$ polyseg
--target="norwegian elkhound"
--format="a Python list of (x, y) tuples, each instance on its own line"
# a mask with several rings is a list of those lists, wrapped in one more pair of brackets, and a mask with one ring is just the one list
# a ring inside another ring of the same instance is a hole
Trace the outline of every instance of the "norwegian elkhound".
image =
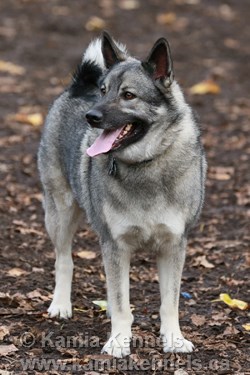
[(206, 162), (200, 139), (200, 132), (190, 108), (186, 103), (181, 90), (174, 78), (173, 67), (169, 45), (166, 39), (162, 38), (155, 43), (146, 60), (142, 62), (128, 54), (125, 47), (112, 39), (105, 31), (101, 38), (92, 42), (87, 49), (70, 85), (54, 103), (48, 114), (39, 150), (39, 168), (44, 191), (45, 222), (48, 233), (56, 249), (56, 285), (53, 300), (48, 310), (50, 317), (70, 318), (72, 314), (71, 299), (71, 287), (73, 268), (71, 252), (72, 238), (78, 226), (83, 208), (93, 228), (99, 235), (107, 281), (108, 305), (112, 326), (111, 336), (102, 351), (118, 358), (130, 354), (131, 327), (133, 318), (130, 310), (129, 293), (129, 268), (131, 254), (136, 250), (147, 249), (155, 254), (159, 272), (161, 303), (160, 311), (161, 323), (160, 333), (162, 338), (164, 352), (192, 352), (193, 344), (184, 338), (180, 330), (178, 318), (178, 309), (181, 278), (188, 232), (199, 216), (203, 202)]

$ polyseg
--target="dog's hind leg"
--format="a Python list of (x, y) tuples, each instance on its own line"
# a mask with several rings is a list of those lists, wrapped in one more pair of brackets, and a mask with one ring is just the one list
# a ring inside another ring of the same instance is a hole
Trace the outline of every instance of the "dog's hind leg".
[(159, 277), (160, 282), (161, 302), (160, 314), (161, 320), (161, 327), (160, 331), (164, 347), (164, 352), (192, 352), (193, 348), (193, 344), (184, 338), (180, 330), (178, 312), (180, 288), (182, 272), (185, 258), (185, 252), (186, 240), (180, 237), (181, 236), (170, 235), (170, 239), (168, 243), (159, 253), (157, 258)]
[(45, 222), (48, 233), (55, 247), (56, 254), (55, 271), (56, 286), (55, 287), (53, 300), (48, 310), (50, 317), (58, 316), (61, 318), (68, 318), (72, 316), (71, 295), (71, 288), (73, 272), (73, 263), (71, 251), (72, 244), (72, 240), (79, 223), (80, 214), (80, 210), (77, 204), (74, 200), (72, 194), (69, 190), (61, 190), (53, 194), (45, 192)]
[(109, 312), (111, 316), (111, 324), (112, 326), (110, 338), (104, 346), (102, 352), (119, 358), (130, 354), (130, 343), (132, 335), (131, 330), (131, 326), (133, 321), (133, 317), (130, 309), (129, 294), (129, 278), (130, 256), (130, 251), (126, 249), (122, 249), (111, 243), (106, 243), (102, 248), (107, 283), (108, 301)]

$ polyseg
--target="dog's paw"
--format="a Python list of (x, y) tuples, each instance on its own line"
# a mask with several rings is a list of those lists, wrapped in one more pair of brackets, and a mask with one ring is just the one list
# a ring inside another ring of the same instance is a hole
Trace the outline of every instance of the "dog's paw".
[(47, 311), (50, 317), (57, 317), (65, 319), (71, 318), (72, 316), (72, 307), (71, 302), (65, 303), (56, 303), (52, 301), (51, 305), (50, 306)]
[(114, 335), (110, 337), (110, 338), (104, 346), (101, 352), (106, 354), (111, 355), (117, 358), (122, 358), (130, 354), (130, 346), (131, 336), (128, 336), (119, 334), (115, 336)]
[(165, 334), (161, 334), (161, 336), (163, 344), (163, 351), (166, 353), (170, 352), (173, 353), (189, 353), (193, 351), (194, 347), (194, 346), (191, 341), (188, 340), (183, 337), (181, 333), (179, 334), (172, 333), (169, 333)]

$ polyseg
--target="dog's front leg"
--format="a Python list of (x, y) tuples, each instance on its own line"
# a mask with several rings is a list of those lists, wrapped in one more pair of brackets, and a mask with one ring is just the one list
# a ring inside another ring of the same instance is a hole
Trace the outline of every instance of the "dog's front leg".
[(102, 248), (104, 264), (106, 274), (108, 301), (108, 307), (111, 318), (111, 336), (101, 351), (119, 358), (120, 358), (130, 354), (130, 343), (132, 335), (131, 331), (131, 327), (133, 320), (133, 316), (130, 309), (129, 294), (129, 278), (130, 256), (130, 251), (125, 249), (120, 249), (113, 242), (103, 244)]
[(184, 338), (180, 330), (178, 313), (180, 288), (182, 272), (185, 258), (185, 252), (186, 240), (174, 235), (170, 235), (171, 238), (166, 247), (160, 250), (157, 261), (158, 265), (159, 278), (160, 282), (161, 302), (160, 314), (161, 320), (161, 327), (160, 331), (164, 347), (164, 352), (192, 352), (193, 348), (193, 344)]

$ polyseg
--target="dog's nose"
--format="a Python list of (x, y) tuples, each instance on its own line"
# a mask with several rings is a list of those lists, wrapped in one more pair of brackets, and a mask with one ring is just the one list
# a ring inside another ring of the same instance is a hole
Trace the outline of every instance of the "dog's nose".
[(92, 109), (86, 113), (86, 118), (89, 124), (94, 127), (98, 127), (102, 121), (103, 119), (103, 114), (98, 110)]

